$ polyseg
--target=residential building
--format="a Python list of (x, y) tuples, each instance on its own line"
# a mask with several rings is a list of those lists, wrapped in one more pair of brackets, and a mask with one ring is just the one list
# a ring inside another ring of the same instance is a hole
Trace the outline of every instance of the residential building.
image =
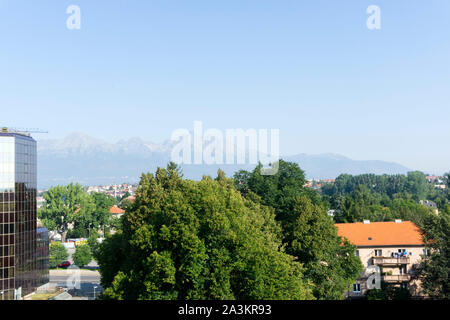
[(34, 290), (39, 283), (39, 273), (37, 269), (37, 222), (36, 205), (37, 187), (36, 142), (33, 138), (26, 134), (12, 132), (4, 127), (0, 133), (0, 300), (20, 299)]
[(110, 208), (110, 213), (115, 217), (120, 218), (125, 212), (126, 211), (122, 209), (117, 206), (114, 206)]
[(126, 198), (123, 200), (127, 200), (131, 202), (132, 203), (134, 203), (136, 198), (135, 196), (130, 196)]
[(444, 178), (440, 176), (426, 176), (426, 180), (430, 183), (436, 182), (441, 183), (442, 183)]
[(428, 200), (420, 200), (420, 204), (432, 210), (435, 214), (439, 214), (439, 211), (436, 203), (432, 201)]
[(365, 267), (360, 279), (352, 286), (347, 294), (349, 298), (360, 298), (364, 296), (376, 283), (377, 279), (374, 275), (379, 276), (378, 280), (398, 286), (407, 287), (413, 297), (423, 297), (423, 293), (420, 285), (420, 281), (414, 278), (415, 271), (424, 255), (428, 254), (423, 240), (421, 231), (413, 222), (397, 220), (394, 222), (371, 222), (366, 220), (361, 223), (348, 223), (336, 224), (339, 235), (346, 238), (353, 244), (357, 246), (357, 254)]

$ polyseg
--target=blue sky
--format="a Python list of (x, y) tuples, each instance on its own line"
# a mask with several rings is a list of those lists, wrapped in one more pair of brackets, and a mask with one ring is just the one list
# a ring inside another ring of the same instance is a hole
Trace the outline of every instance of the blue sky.
[[(395, 161), (414, 169), (437, 173), (450, 170), (450, 1), (442, 0), (369, 0), (290, 0), (228, 0), (224, 1), (120, 0), (39, 0), (0, 0), (0, 125), (15, 127), (39, 127), (51, 133), (36, 138), (60, 138), (76, 130), (110, 141), (137, 136), (157, 143), (166, 140), (176, 128), (192, 129), (194, 120), (202, 120), (205, 128), (279, 128), (282, 154), (333, 152), (357, 159), (373, 159)], [(66, 8), (73, 3), (81, 8), (81, 30), (68, 30)], [(366, 7), (375, 4), (381, 8), (381, 30), (368, 30)]]

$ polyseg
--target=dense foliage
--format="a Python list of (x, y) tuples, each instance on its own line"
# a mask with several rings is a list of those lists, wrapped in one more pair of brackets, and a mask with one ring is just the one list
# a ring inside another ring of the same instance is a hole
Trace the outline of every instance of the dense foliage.
[(156, 174), (143, 174), (137, 193), (136, 201), (123, 217), (123, 230), (106, 239), (101, 246), (97, 255), (102, 275), (102, 284), (105, 289), (103, 298), (108, 299), (313, 299), (310, 285), (303, 277), (303, 266), (283, 250), (280, 236), (281, 230), (274, 218), (273, 210), (254, 201), (244, 198), (234, 189), (233, 181), (220, 172), (216, 180), (206, 177), (200, 182), (184, 180), (175, 166), (171, 164), (165, 169), (158, 169)]
[(419, 277), (421, 278), (424, 290), (429, 295), (434, 298), (441, 299), (450, 299), (450, 217), (447, 215), (440, 215), (436, 217), (431, 216), (424, 221), (422, 228), (425, 232), (425, 236), (429, 249), (430, 255), (422, 264), (419, 270)]
[(91, 232), (90, 236), (87, 241), (87, 243), (92, 253), (92, 255), (95, 255), (99, 247), (99, 236), (98, 232), (94, 231), (92, 232)]
[(92, 261), (93, 257), (90, 246), (86, 244), (85, 245), (81, 245), (77, 246), (74, 254), (73, 255), (74, 264), (80, 267), (86, 266), (87, 265)]
[(393, 284), (382, 282), (380, 289), (375, 289), (369, 290), (366, 296), (367, 300), (407, 300), (411, 298), (411, 294), (407, 288), (403, 288), (399, 286), (394, 286)]
[(347, 288), (358, 278), (362, 268), (361, 260), (355, 255), (355, 247), (344, 241), (338, 235), (332, 219), (328, 216), (326, 208), (322, 204), (319, 194), (304, 187), (306, 181), (304, 173), (295, 163), (291, 163), (280, 160), (279, 165), (279, 170), (277, 174), (263, 177), (260, 172), (261, 165), (257, 166), (252, 172), (239, 171), (235, 176), (235, 185), (247, 198), (254, 193), (261, 199), (261, 203), (274, 208), (276, 217), (282, 228), (282, 240), (286, 246), (286, 251), (296, 257), (296, 260), (305, 266), (305, 277), (314, 284), (313, 294), (318, 299), (342, 299)]
[(341, 223), (361, 221), (365, 219), (373, 221), (392, 221), (396, 219), (410, 220), (420, 225), (426, 216), (434, 212), (421, 204), (419, 200), (431, 200), (435, 202), (441, 213), (450, 214), (450, 205), (448, 195), (448, 189), (436, 189), (433, 184), (427, 183), (425, 175), (421, 172), (411, 172), (406, 175), (382, 175), (366, 174), (357, 176), (345, 175), (340, 175), (333, 184), (325, 184), (321, 190), (323, 197), (329, 208), (335, 210), (335, 221)]
[(43, 196), (46, 202), (44, 207), (38, 211), (38, 215), (46, 228), (57, 231), (62, 235), (62, 241), (65, 242), (67, 236), (76, 237), (88, 237), (91, 230), (101, 229), (113, 224), (109, 209), (119, 201), (113, 197), (99, 193), (94, 193), (90, 195), (78, 184), (70, 184), (66, 186), (58, 186), (50, 188)]
[[(220, 170), (216, 179), (205, 177), (200, 181), (185, 180), (177, 166), (171, 162), (166, 169), (159, 168), (155, 174), (143, 174), (134, 203), (126, 199), (120, 205), (127, 211), (120, 219), (111, 219), (108, 209), (117, 203), (117, 199), (98, 193), (89, 195), (78, 185), (51, 188), (44, 196), (47, 205), (40, 211), (39, 216), (50, 230), (57, 230), (65, 236), (72, 225), (71, 235), (90, 235), (88, 245), (78, 247), (74, 257), (75, 263), (81, 266), (88, 264), (94, 255), (100, 266), (105, 299), (342, 299), (349, 287), (361, 275), (362, 263), (355, 253), (356, 248), (338, 235), (335, 223), (359, 222), (365, 219), (373, 221), (411, 220), (423, 230), (431, 254), (417, 269), (416, 277), (421, 278), (426, 293), (435, 298), (449, 298), (449, 261), (450, 199), (449, 188), (441, 189), (428, 182), (422, 172), (411, 172), (406, 175), (341, 175), (332, 183), (326, 184), (320, 189), (306, 188), (305, 174), (297, 164), (280, 160), (277, 174), (268, 176), (261, 174), (261, 164), (252, 171), (238, 171), (231, 180)], [(370, 290), (367, 299), (397, 300), (410, 298), (407, 290), (384, 284), (381, 290)], [(54, 266), (67, 259), (67, 251), (53, 245), (51, 262)], [(107, 232), (102, 244), (98, 243), (98, 230), (112, 228), (118, 231), (112, 235)], [(420, 200), (433, 200), (440, 212), (421, 204)], [(449, 187), (450, 174), (444, 179)], [(327, 214), (330, 209), (334, 210), (334, 217)]]
[(57, 267), (60, 264), (68, 259), (68, 254), (67, 250), (62, 243), (58, 242), (54, 242), (50, 244), (49, 251), (49, 263), (51, 268)]

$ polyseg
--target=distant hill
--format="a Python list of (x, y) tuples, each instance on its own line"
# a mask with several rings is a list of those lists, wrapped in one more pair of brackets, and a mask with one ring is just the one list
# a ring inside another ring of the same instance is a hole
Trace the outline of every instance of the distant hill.
[(405, 174), (411, 170), (397, 163), (374, 160), (366, 160), (362, 161), (358, 160), (354, 160), (337, 154), (324, 154), (314, 155), (300, 154), (298, 155), (284, 157), (284, 160), (298, 163), (302, 169), (306, 171), (308, 177), (311, 178), (321, 179), (334, 178), (344, 173), (354, 175), (369, 173), (378, 174)]
[[(137, 182), (142, 172), (154, 172), (158, 166), (165, 166), (170, 160), (170, 153), (172, 146), (170, 141), (159, 144), (145, 141), (139, 138), (133, 138), (115, 143), (109, 143), (86, 135), (82, 133), (73, 133), (65, 138), (58, 140), (38, 140), (38, 180), (39, 188), (46, 188), (54, 185), (78, 182), (84, 185), (92, 185), (127, 182)], [(399, 164), (375, 160), (361, 161), (353, 160), (340, 155), (332, 154), (311, 155), (301, 154), (282, 158), (288, 161), (297, 162), (306, 173), (308, 178), (336, 178), (340, 173), (357, 174), (367, 173), (384, 174), (404, 174), (411, 170)], [(204, 175), (216, 176), (217, 168), (221, 168), (230, 176), (239, 169), (252, 170), (254, 165), (186, 165), (182, 166), (185, 177), (191, 179), (199, 179)]]

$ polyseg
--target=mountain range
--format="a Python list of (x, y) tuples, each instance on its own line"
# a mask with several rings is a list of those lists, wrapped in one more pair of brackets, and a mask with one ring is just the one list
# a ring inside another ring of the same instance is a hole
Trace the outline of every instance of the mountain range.
[[(38, 140), (38, 182), (39, 188), (46, 188), (59, 184), (66, 184), (72, 182), (77, 182), (83, 185), (96, 185), (127, 182), (131, 183), (138, 182), (142, 172), (154, 172), (158, 166), (165, 166), (170, 160), (170, 156), (173, 144), (169, 141), (159, 144), (136, 138), (110, 143), (79, 132), (73, 133), (62, 139), (44, 140)], [(319, 179), (334, 178), (343, 173), (356, 175), (366, 173), (385, 174), (405, 174), (411, 170), (397, 163), (374, 160), (361, 161), (351, 159), (341, 155), (333, 154), (321, 154), (317, 155), (300, 154), (282, 157), (285, 161), (297, 162), (306, 173), (307, 177)], [(219, 166), (229, 176), (240, 169), (251, 170), (255, 165), (204, 165), (182, 165), (184, 176), (190, 179), (199, 179), (204, 175), (215, 176)]]

